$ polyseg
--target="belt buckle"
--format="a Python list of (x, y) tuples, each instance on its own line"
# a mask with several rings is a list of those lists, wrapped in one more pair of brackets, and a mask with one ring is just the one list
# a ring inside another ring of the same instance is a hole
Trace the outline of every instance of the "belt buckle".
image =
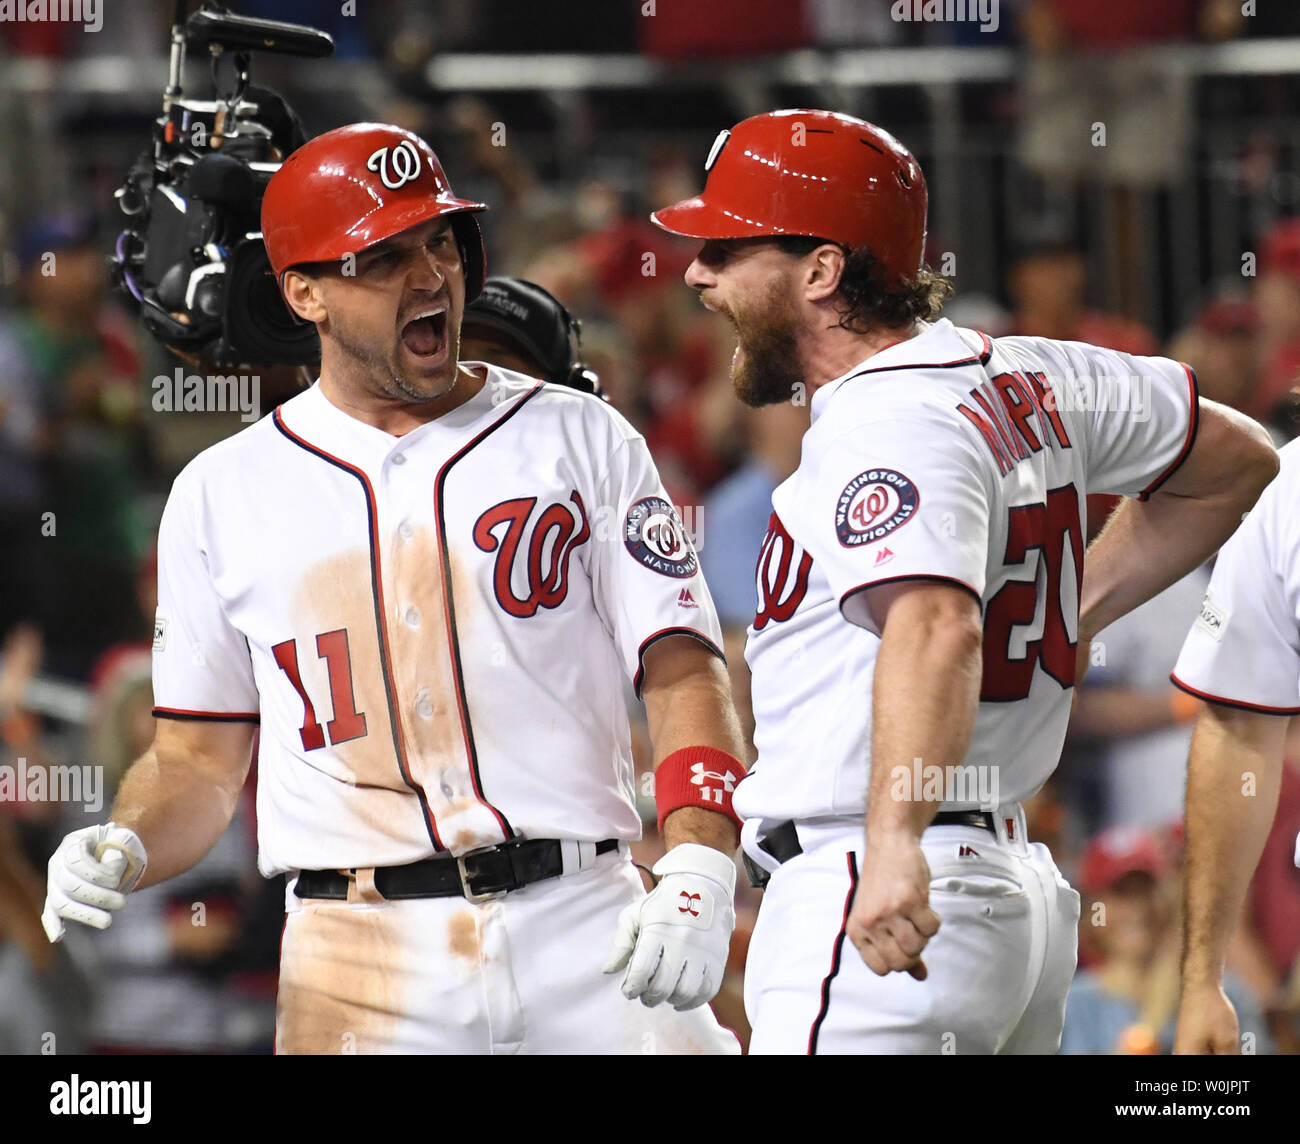
[(518, 885), (513, 875), (513, 870), (510, 871), (510, 880), (512, 884), (491, 890), (483, 891), (474, 891), (471, 881), (474, 876), (467, 867), (466, 860), (479, 855), (492, 853), (500, 854), (509, 868), (509, 859), (498, 844), (490, 844), (456, 856), (455, 860), (458, 868), (463, 896), (472, 903), (479, 904), (503, 897)]

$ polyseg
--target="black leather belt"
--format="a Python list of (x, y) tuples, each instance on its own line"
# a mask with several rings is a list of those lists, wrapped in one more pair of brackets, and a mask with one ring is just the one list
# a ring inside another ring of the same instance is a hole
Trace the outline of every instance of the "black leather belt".
[[(398, 866), (378, 867), (374, 870), (374, 886), (384, 899), (393, 900), (433, 897), (462, 896), (471, 901), (484, 901), (536, 882), (561, 875), (564, 871), (561, 844), (558, 840), (516, 840), (472, 851), (457, 857), (450, 854)], [(347, 900), (351, 876), (335, 870), (304, 870), (299, 874), (294, 891), (297, 898)], [(618, 849), (618, 839), (606, 839), (595, 844), (596, 856)]]
[[(775, 859), (779, 864), (784, 864), (803, 852), (793, 820), (787, 820), (765, 834), (757, 846)], [(931, 822), (931, 826), (955, 825), (981, 828), (996, 834), (995, 818), (991, 812), (974, 810), (938, 812)], [(764, 888), (770, 878), (770, 873), (759, 866), (742, 850), (742, 860), (751, 884), (756, 888)]]

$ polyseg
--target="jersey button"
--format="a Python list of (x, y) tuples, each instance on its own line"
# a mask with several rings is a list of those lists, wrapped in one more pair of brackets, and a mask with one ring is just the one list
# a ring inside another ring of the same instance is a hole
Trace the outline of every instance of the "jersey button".
[(420, 615), (418, 611), (415, 607), (410, 607), (405, 612), (403, 618), (405, 623), (412, 628), (418, 627), (420, 623)]
[(409, 521), (404, 521), (399, 525), (398, 532), (402, 539), (410, 539), (413, 534), (413, 528)]
[(393, 465), (401, 465), (405, 463), (406, 457), (401, 453), (395, 453), (391, 459)]
[(424, 718), (431, 718), (434, 712), (434, 708), (431, 702), (427, 699), (422, 699), (417, 706), (417, 711), (420, 716)]
[(444, 782), (441, 786), (442, 795), (449, 799), (453, 796), (454, 792), (452, 787), (448, 784)]

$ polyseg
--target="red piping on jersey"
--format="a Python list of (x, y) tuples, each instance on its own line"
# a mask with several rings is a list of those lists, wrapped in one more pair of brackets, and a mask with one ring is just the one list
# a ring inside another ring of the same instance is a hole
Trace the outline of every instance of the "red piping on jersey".
[(417, 794), (427, 831), (436, 850), (445, 850), (437, 829), (436, 822), (423, 787), (414, 781), (408, 765), (404, 736), (395, 699), (395, 688), (391, 670), (391, 652), (387, 635), (386, 608), (383, 596), (376, 501), (370, 481), (364, 471), (311, 444), (288, 428), (283, 419), (281, 409), (277, 408), (272, 415), (275, 427), (294, 444), (357, 478), (362, 484), (366, 499), (370, 537), (372, 587), (383, 677), (399, 770), (404, 782)]
[(831, 966), (821, 985), (821, 1002), (819, 1010), (810, 1030), (808, 1045), (808, 1055), (816, 1055), (817, 1043), (821, 1027), (828, 1012), (832, 980), (838, 975), (841, 964), (843, 947), (846, 936), (847, 925), (857, 885), (858, 877), (854, 852), (849, 852), (846, 857), (850, 882), (845, 901), (842, 922), (833, 946)]
[(442, 585), (444, 600), (444, 617), (453, 669), (453, 676), (463, 740), (470, 765), (471, 784), (477, 800), (494, 815), (507, 840), (515, 837), (515, 831), (504, 814), (485, 798), (483, 790), (465, 693), (451, 585), (450, 563), (442, 502), (445, 479), (452, 466), (488, 436), (511, 418), (530, 400), (543, 389), (545, 383), (539, 381), (500, 417), (444, 462), (435, 479), (433, 504), (442, 566)]
[(843, 616), (845, 605), (851, 597), (866, 590), (887, 584), (908, 581), (925, 581), (951, 585), (963, 589), (972, 595), (983, 613), (983, 600), (980, 594), (969, 584), (953, 577), (934, 574), (911, 574), (890, 577), (866, 582), (848, 590), (840, 597), (839, 606)]
[(1193, 687), (1180, 680), (1172, 671), (1170, 677), (1171, 682), (1181, 690), (1198, 698), (1215, 704), (1257, 713), (1288, 716), (1300, 714), (1300, 707), (1273, 707), (1237, 700), (1228, 699)]
[(1189, 365), (1180, 362), (1188, 378), (1190, 394), (1190, 404), (1189, 423), (1186, 437), (1182, 448), (1172, 464), (1145, 489), (1137, 498), (1141, 501), (1145, 501), (1167, 481), (1184, 462), (1192, 447), (1197, 435), (1199, 423), (1199, 385), (1194, 371)]
[(171, 718), (185, 720), (202, 720), (236, 722), (260, 722), (260, 712), (212, 712), (156, 706), (151, 710), (154, 717)]
[(723, 651), (706, 636), (694, 629), (687, 627), (670, 627), (657, 631), (643, 641), (638, 650), (638, 666), (633, 680), (634, 692), (639, 700), (644, 671), (643, 656), (650, 646), (661, 639), (670, 635), (679, 634), (690, 636), (702, 643), (726, 665), (727, 660)]

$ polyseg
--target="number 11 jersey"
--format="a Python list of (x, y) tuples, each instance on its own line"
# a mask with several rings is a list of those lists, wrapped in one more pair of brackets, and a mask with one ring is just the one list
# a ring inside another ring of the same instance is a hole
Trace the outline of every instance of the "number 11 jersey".
[(880, 642), (866, 589), (901, 580), (946, 583), (970, 593), (980, 604), (984, 632), (982, 685), (974, 734), (965, 760), (922, 760), (922, 764), (988, 768), (946, 786), (945, 810), (1025, 800), (1039, 789), (1057, 765), (1071, 707), (1089, 492), (1148, 497), (1177, 469), (1192, 447), (1197, 426), (1197, 380), (1189, 367), (1162, 357), (1137, 357), (1081, 343), (1026, 337), (990, 338), (942, 320), (873, 356), (814, 393), (799, 467), (774, 493), (769, 530), (757, 561), (758, 610), (748, 638), (758, 759), (733, 802), (741, 816), (776, 821), (865, 814), (870, 772), (874, 666)]
[(640, 693), (646, 650), (665, 637), (684, 634), (719, 655), (720, 631), (690, 535), (665, 491), (641, 435), (605, 401), (502, 369), (470, 362), (482, 386), (457, 408), (398, 437), (349, 416), (315, 384), (261, 421), (198, 455), (175, 480), (159, 533), (159, 603), (154, 632), (154, 712), (163, 718), (260, 722), (258, 789), (259, 864), (264, 873), (404, 864), (443, 850), (457, 854), (517, 837), (596, 841), (640, 836), (624, 681)]

